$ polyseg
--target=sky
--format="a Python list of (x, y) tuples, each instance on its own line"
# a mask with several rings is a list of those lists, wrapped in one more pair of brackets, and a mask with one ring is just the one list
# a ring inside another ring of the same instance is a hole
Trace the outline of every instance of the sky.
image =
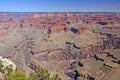
[(120, 12), (120, 0), (0, 0), (0, 12)]

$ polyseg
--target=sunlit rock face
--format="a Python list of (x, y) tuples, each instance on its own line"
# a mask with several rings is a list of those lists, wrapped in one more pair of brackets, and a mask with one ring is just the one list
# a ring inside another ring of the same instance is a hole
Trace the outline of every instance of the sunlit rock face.
[(15, 63), (17, 70), (23, 71), (27, 73), (29, 73), (40, 67), (42, 67), (48, 69), (51, 73), (55, 73), (59, 74), (62, 78), (64, 80), (87, 80), (85, 79), (92, 80), (111, 80), (115, 79), (113, 78), (115, 77), (110, 77), (113, 70), (113, 73), (117, 73), (115, 76), (117, 77), (116, 80), (120, 80), (118, 76), (119, 74), (119, 69), (118, 69), (120, 61), (119, 55), (120, 43), (120, 13), (81, 13), (77, 12), (79, 13), (8, 13), (0, 13), (0, 56), (2, 56), (8, 60), (10, 60)]

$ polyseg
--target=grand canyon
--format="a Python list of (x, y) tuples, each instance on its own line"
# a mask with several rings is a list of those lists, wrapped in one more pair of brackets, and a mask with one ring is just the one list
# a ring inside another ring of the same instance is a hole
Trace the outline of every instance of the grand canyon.
[(7, 59), (12, 61), (15, 64), (18, 71), (22, 71), (28, 74), (36, 69), (40, 67), (47, 69), (51, 74), (58, 74), (61, 78), (63, 80), (120, 80), (120, 25), (120, 13), (116, 12), (24, 12), (1, 12), (0, 15), (0, 56)]

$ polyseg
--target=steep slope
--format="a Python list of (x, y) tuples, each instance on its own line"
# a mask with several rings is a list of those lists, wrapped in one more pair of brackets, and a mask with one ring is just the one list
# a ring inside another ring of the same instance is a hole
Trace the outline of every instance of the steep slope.
[[(0, 56), (6, 57), (7, 58), (11, 60), (16, 64), (17, 68), (17, 70), (26, 71), (24, 72), (29, 73), (31, 71), (33, 71), (39, 67), (43, 67), (47, 69), (52, 73), (58, 73), (63, 79), (64, 80), (77, 80), (79, 77), (79, 80), (83, 80), (85, 79), (92, 80), (96, 79), (97, 80), (111, 80), (109, 79), (115, 76), (117, 80), (119, 80), (119, 59), (116, 57), (119, 56), (119, 51), (116, 53), (113, 51), (117, 49), (119, 50), (120, 48), (120, 35), (119, 31), (120, 27), (120, 23), (119, 25), (120, 20), (118, 16), (119, 14), (115, 14), (99, 13), (99, 15), (95, 15), (92, 13), (88, 13), (87, 15), (84, 13), (40, 13), (16, 13), (16, 14), (12, 15), (6, 13), (6, 14), (5, 20), (4, 17), (0, 18), (1, 19), (0, 26)], [(103, 52), (107, 50), (110, 48), (111, 52)], [(113, 50), (112, 57), (107, 57), (108, 55), (110, 56)], [(117, 75), (112, 75), (112, 73), (114, 73)], [(20, 15), (16, 17), (16, 15)], [(6, 21), (6, 17), (8, 18)]]

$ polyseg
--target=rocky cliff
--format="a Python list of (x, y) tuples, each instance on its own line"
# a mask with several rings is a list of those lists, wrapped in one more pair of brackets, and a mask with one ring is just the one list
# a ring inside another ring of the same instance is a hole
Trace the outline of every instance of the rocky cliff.
[[(46, 13), (42, 14), (34, 13), (22, 13), (24, 14), (17, 13), (18, 16), (10, 14), (5, 17), (0, 18), (0, 55), (7, 58), (11, 60), (16, 64), (17, 68), (17, 70), (26, 71), (24, 72), (29, 73), (40, 67), (43, 67), (47, 69), (52, 73), (58, 73), (63, 79), (64, 80), (77, 80), (79, 77), (79, 80), (85, 80), (83, 79), (94, 80), (96, 79), (101, 80), (105, 79), (107, 80), (103, 74), (100, 79), (98, 76), (103, 73), (104, 74), (104, 70), (108, 70), (105, 74), (106, 76), (109, 71), (109, 70), (110, 68), (110, 75), (112, 74), (111, 70), (114, 66), (110, 65), (115, 63), (115, 71), (117, 70), (116, 65), (117, 64), (119, 64), (119, 58), (117, 58), (117, 60), (115, 55), (119, 55), (118, 52), (114, 55), (113, 55), (109, 52), (105, 52), (107, 53), (103, 55), (103, 52), (108, 49), (113, 50), (120, 49), (120, 35), (119, 31), (120, 27), (119, 21), (120, 22), (119, 16), (120, 14), (116, 13), (117, 14), (109, 13), (109, 15), (106, 13), (95, 13), (97, 14), (89, 13)], [(107, 58), (109, 58), (113, 60), (109, 62)], [(110, 57), (104, 56), (106, 54), (113, 57)], [(95, 76), (95, 71), (96, 71), (98, 70), (98, 73)], [(101, 69), (103, 72), (99, 72), (99, 69)], [(96, 65), (98, 64), (98, 69)], [(120, 79), (115, 79), (118, 80)]]

